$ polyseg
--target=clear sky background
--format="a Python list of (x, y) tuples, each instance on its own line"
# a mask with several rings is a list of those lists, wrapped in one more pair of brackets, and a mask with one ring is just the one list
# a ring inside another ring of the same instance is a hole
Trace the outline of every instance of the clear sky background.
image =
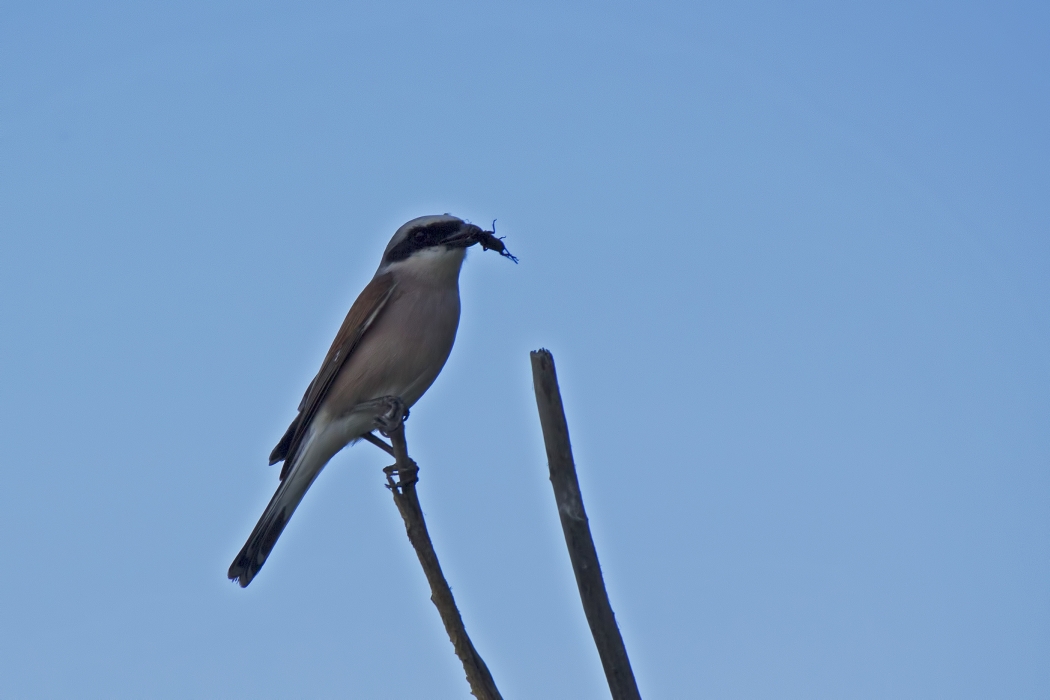
[(522, 264), (473, 249), (463, 270), (461, 331), (447, 367), (408, 421), (409, 448), (422, 466), (420, 493), (436, 546), (474, 639), (506, 698), (592, 699), (608, 695), (575, 589), (551, 493), (532, 391), (528, 351), (545, 345), (555, 354), (585, 499), (611, 596), (644, 698), (1046, 698), (1050, 691), (1050, 16), (1047, 3), (470, 3), (87, 3), (7, 2), (0, 13), (0, 414), (4, 504), (0, 511), (0, 698), (467, 698), (469, 693), (379, 469), (390, 461), (369, 444), (346, 449), (320, 476), (255, 582), (241, 591), (225, 572), (278, 482), (267, 460), (351, 302), (373, 273), (390, 234), (409, 217), (446, 211), (498, 229)]

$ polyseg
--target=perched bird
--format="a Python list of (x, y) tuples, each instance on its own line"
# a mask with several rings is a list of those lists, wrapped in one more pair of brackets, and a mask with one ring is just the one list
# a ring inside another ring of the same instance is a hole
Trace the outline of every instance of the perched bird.
[(467, 248), (477, 243), (516, 261), (495, 234), (450, 215), (418, 217), (398, 228), (387, 246), (378, 270), (351, 307), (319, 371), (306, 390), (294, 420), (270, 455), (270, 465), (283, 461), (280, 484), (249, 537), (229, 569), (228, 576), (245, 588), (259, 571), (298, 504), (326, 463), (342, 448), (376, 429), (376, 401), (393, 398), (409, 409), (433, 383), (448, 358), (456, 336), (460, 311), (458, 279)]

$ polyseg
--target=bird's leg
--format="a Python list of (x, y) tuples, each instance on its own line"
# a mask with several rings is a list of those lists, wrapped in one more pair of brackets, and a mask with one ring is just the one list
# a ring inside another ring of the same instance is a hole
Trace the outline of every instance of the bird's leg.
[(381, 449), (389, 455), (395, 457), (393, 447), (380, 438), (370, 432), (362, 435), (360, 438), (372, 444)]
[(389, 437), (391, 433), (401, 427), (404, 422), (409, 416), (409, 410), (400, 397), (386, 396), (365, 403), (373, 410), (373, 424), (384, 436)]
[(406, 469), (401, 470), (397, 464), (383, 468), (383, 471), (387, 478), (387, 488), (402, 494), (404, 487), (415, 484), (419, 481), (418, 476), (418, 467), (413, 461), (409, 461)]
[[(392, 446), (370, 432), (363, 434), (361, 438), (375, 445), (397, 459), (397, 464), (383, 469), (388, 478), (388, 487), (396, 490), (408, 485), (416, 483), (418, 468), (412, 460), (408, 458), (404, 440), (403, 425), (409, 414), (409, 410), (400, 397), (386, 396), (357, 404), (354, 409), (355, 412), (364, 412), (371, 414), (374, 428), (386, 437), (391, 438)], [(396, 482), (393, 478), (396, 474), (399, 478)], [(405, 466), (399, 468), (400, 463)]]
[(384, 436), (389, 437), (391, 433), (401, 426), (409, 416), (409, 410), (400, 397), (392, 396), (385, 396), (360, 403), (353, 407), (351, 412), (357, 414), (365, 413), (371, 416), (374, 430), (379, 430)]
[(418, 465), (407, 455), (404, 438), (403, 425), (395, 430), (392, 442), (394, 443), (393, 450), (395, 454), (396, 463), (383, 469), (387, 477), (387, 487), (398, 493), (404, 493), (404, 487), (409, 486), (418, 482)]
[(388, 487), (399, 491), (406, 486), (416, 483), (418, 468), (405, 452), (403, 429), (403, 425), (409, 414), (409, 410), (400, 397), (388, 396), (378, 398), (360, 405), (356, 408), (368, 410), (373, 414), (373, 426), (384, 436), (392, 439), (393, 446), (388, 446), (385, 442), (370, 434), (362, 437), (391, 453), (397, 460), (397, 464), (384, 469), (388, 482)]

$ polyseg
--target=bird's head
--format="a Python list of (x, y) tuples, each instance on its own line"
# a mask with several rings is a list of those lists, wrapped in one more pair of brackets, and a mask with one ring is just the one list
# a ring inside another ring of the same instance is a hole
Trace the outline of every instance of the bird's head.
[(446, 261), (458, 264), (462, 261), (465, 249), (478, 243), (486, 250), (496, 250), (502, 255), (516, 261), (493, 231), (486, 231), (449, 214), (418, 217), (404, 224), (397, 230), (386, 248), (380, 269), (384, 270), (411, 261), (439, 263)]

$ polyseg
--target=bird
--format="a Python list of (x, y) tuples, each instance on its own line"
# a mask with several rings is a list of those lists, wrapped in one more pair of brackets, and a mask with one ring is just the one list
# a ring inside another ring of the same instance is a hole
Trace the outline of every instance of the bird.
[(228, 578), (245, 588), (256, 577), (290, 518), (319, 473), (337, 452), (364, 437), (374, 440), (377, 401), (392, 400), (402, 405), (405, 415), (433, 383), (449, 357), (456, 335), (460, 315), (459, 274), (468, 248), (477, 243), (517, 262), (493, 231), (486, 231), (457, 217), (447, 214), (417, 217), (399, 227), (385, 248), (378, 270), (350, 308), (317, 374), (308, 386), (292, 422), (268, 458), (271, 466), (283, 461), (279, 485), (251, 533), (228, 570)]

